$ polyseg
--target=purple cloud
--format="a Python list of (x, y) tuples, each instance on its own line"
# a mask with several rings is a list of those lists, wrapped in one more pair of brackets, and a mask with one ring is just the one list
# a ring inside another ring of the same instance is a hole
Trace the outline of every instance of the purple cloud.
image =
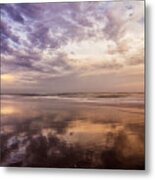
[[(19, 73), (23, 79), (25, 74), (29, 74), (29, 79), (41, 79), (62, 78), (71, 75), (77, 76), (87, 71), (92, 71), (97, 72), (97, 70), (110, 71), (119, 70), (126, 66), (136, 66), (143, 63), (143, 58), (138, 51), (143, 48), (141, 41), (142, 38), (139, 29), (143, 29), (144, 22), (143, 13), (138, 11), (140, 10), (138, 5), (142, 3), (133, 1), (128, 3), (120, 2), (100, 2), (54, 3), (43, 3), (1, 4), (1, 37), (1, 62), (4, 72), (8, 72)], [(89, 52), (89, 46), (93, 44), (94, 46), (94, 56), (99, 59), (91, 64), (91, 60)], [(139, 46), (136, 47), (138, 50), (134, 50), (134, 39), (139, 38), (136, 42), (139, 42)], [(82, 43), (87, 45), (86, 50), (78, 48)], [(125, 46), (119, 44), (125, 40), (127, 41)], [(129, 47), (132, 47), (133, 50), (129, 51)], [(77, 63), (71, 60), (75, 58)], [(127, 37), (129, 33), (132, 37)], [(101, 48), (96, 44), (101, 44)], [(107, 48), (110, 43), (111, 48)], [(86, 74), (91, 74), (91, 72), (86, 72)], [(102, 61), (102, 55), (103, 57), (103, 64)], [(139, 37), (136, 36), (138, 33)]]
[(16, 22), (24, 24), (22, 23), (24, 23), (24, 19), (20, 12), (20, 10), (19, 12), (17, 6), (13, 5), (15, 4), (4, 4), (2, 5), (1, 6), (1, 10), (8, 14), (8, 16)]

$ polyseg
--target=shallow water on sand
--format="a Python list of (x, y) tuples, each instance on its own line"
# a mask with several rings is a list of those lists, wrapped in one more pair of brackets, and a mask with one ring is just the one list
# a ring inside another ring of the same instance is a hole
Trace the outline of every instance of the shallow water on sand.
[(2, 97), (1, 108), (1, 152), (2, 156), (1, 161), (1, 166), (18, 166), (41, 167), (82, 168), (135, 169), (144, 169), (144, 106), (143, 97), (139, 96), (134, 101), (134, 97), (128, 98), (129, 102), (124, 100), (122, 101), (112, 97), (114, 100), (107, 103), (109, 97), (102, 97), (99, 101), (92, 97), (93, 101), (72, 100), (74, 98), (55, 98), (39, 97), (11, 96), (9, 97)]

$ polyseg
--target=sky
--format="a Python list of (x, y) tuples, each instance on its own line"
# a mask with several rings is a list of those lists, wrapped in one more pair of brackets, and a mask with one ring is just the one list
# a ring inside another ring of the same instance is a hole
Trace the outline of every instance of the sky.
[(1, 51), (1, 87), (2, 93), (50, 93), (73, 92), (120, 92), (124, 91), (131, 92), (144, 92), (144, 1), (106, 1), (99, 2), (42, 3), (24, 4), (1, 4), (1, 18), (0, 25), (1, 35), (0, 39)]

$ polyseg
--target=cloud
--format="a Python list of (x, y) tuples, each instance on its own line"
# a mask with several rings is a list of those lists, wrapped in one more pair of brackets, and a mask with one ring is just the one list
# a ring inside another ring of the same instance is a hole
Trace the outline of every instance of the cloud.
[(128, 69), (129, 66), (133, 67), (143, 65), (144, 61), (144, 8), (143, 10), (144, 3), (141, 1), (132, 1), (128, 2), (97, 2), (59, 3), (43, 3), (31, 4), (27, 3), (17, 4), (1, 4), (2, 11), (1, 26), (1, 59), (2, 73), (16, 73), (20, 80), (18, 84), (26, 82), (34, 82), (40, 84), (47, 81), (51, 80), (66, 79), (72, 76), (77, 79), (86, 75), (89, 76), (98, 76), (99, 74), (103, 74), (123, 71), (123, 69)]
[(14, 43), (19, 43), (19, 39), (18, 36), (14, 35), (10, 29), (7, 23), (2, 20), (0, 22), (0, 29), (1, 27), (0, 34), (1, 34), (0, 39), (1, 43), (0, 44), (2, 54), (3, 52), (6, 53), (10, 53), (12, 52), (12, 48), (9, 44), (9, 41), (12, 41)]
[(5, 69), (9, 71), (16, 72), (16, 71), (31, 70), (35, 70), (35, 67), (33, 65), (34, 61), (40, 60), (39, 59), (39, 55), (33, 52), (29, 51), (19, 51), (21, 52), (13, 50), (12, 51), (11, 55), (9, 54), (2, 54), (1, 57), (2, 67), (3, 67), (2, 71), (5, 71)]
[(2, 13), (4, 10), (5, 14), (6, 12), (7, 14), (10, 18), (16, 22), (24, 24), (22, 23), (24, 23), (24, 19), (21, 14), (18, 10), (17, 6), (16, 6), (13, 4), (5, 4), (1, 5), (1, 7)]

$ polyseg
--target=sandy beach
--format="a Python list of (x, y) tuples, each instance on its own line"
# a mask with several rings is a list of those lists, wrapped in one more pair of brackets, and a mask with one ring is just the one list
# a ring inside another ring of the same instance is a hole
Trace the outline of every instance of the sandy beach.
[(109, 100), (110, 104), (106, 104), (108, 98), (103, 98), (98, 101), (74, 101), (71, 99), (55, 98), (39, 98), (20, 96), (2, 97), (1, 120), (2, 152), (2, 157), (1, 166), (8, 166), (51, 167), (70, 168), (81, 168), (132, 169), (144, 169), (144, 110), (143, 93), (138, 100), (134, 101), (119, 100), (120, 97), (115, 98), (116, 105), (110, 98)]

